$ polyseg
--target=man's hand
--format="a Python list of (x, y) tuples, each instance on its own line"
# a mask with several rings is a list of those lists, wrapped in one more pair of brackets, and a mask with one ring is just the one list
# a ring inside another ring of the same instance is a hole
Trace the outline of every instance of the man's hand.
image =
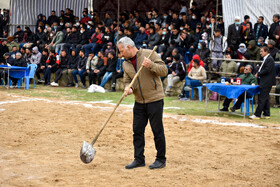
[(172, 74), (175, 78), (176, 74), (173, 70)]
[(256, 72), (255, 77), (258, 78), (258, 73), (257, 74)]
[(71, 71), (71, 69), (66, 70), (68, 71), (69, 74)]
[(130, 95), (134, 92), (133, 91), (132, 88), (131, 88), (127, 86), (124, 91), (125, 95), (125, 96)]
[(87, 70), (87, 73), (90, 73), (90, 70)]
[(95, 68), (94, 73), (99, 73), (101, 71), (97, 69), (96, 70)]
[(121, 73), (121, 71), (119, 70), (117, 70), (117, 73)]
[(147, 68), (149, 68), (151, 63), (151, 59), (150, 61), (147, 57), (145, 57), (143, 62), (142, 65), (143, 66)]
[(49, 65), (48, 64), (48, 68), (51, 68), (53, 66)]
[(278, 40), (279, 39), (279, 35), (277, 35), (274, 37)]
[(45, 66), (41, 66), (41, 69), (45, 69)]
[(78, 69), (78, 71), (81, 71), (81, 69)]

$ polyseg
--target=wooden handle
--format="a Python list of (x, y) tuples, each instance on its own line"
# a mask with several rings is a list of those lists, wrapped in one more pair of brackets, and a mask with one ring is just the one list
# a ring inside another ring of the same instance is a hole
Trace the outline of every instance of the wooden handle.
[[(91, 145), (95, 145), (94, 144), (105, 127), (118, 107), (124, 98), (126, 94), (126, 91), (125, 91), (116, 105), (110, 115), (104, 123), (102, 127), (99, 132), (98, 132), (94, 138), (91, 143)], [(135, 75), (128, 87), (131, 88), (134, 83), (139, 75), (143, 68), (143, 66), (141, 66), (137, 73)], [(148, 57), (149, 60), (157, 48), (157, 46), (155, 46), (152, 51)]]

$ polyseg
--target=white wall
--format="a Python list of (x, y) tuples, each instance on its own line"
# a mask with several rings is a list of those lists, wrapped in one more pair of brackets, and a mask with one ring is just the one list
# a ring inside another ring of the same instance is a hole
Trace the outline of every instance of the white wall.
[(0, 3), (0, 8), (3, 9), (9, 9), (10, 1), (11, 0), (1, 0)]

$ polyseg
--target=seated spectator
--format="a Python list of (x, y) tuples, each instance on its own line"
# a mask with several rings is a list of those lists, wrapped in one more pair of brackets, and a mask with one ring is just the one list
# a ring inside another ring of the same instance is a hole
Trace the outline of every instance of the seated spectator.
[[(6, 53), (2, 56), (4, 56), (4, 61), (2, 62), (0, 62), (0, 65), (11, 65), (15, 64), (15, 59), (11, 57), (9, 53)], [(8, 74), (4, 71), (6, 70), (0, 70), (0, 82), (1, 84), (3, 79), (5, 83), (6, 86), (8, 83), (8, 78), (7, 80)]]
[(255, 40), (250, 40), (252, 41), (249, 41), (246, 53), (250, 54), (250, 59), (253, 60), (260, 60), (260, 49), (256, 44)]
[(185, 64), (183, 61), (180, 61), (180, 55), (178, 54), (176, 54), (173, 59), (173, 61), (170, 66), (169, 64), (169, 68), (171, 72), (171, 73), (167, 75), (167, 85), (165, 90), (165, 94), (169, 94), (173, 85), (180, 81), (182, 81), (185, 77), (186, 73)]
[(65, 80), (67, 87), (72, 87), (74, 86), (73, 73), (77, 68), (77, 63), (79, 60), (79, 56), (75, 49), (74, 48), (71, 52), (71, 54), (68, 61), (67, 67), (67, 71), (65, 71), (63, 72), (65, 76), (64, 75), (65, 79)]
[(109, 43), (113, 44), (114, 40), (114, 34), (111, 32), (109, 27), (105, 27), (105, 32), (101, 39), (102, 40), (102, 44), (101, 47), (103, 50), (104, 52), (107, 47), (108, 42)]
[(91, 21), (91, 19), (88, 15), (88, 12), (87, 11), (83, 11), (83, 16), (80, 22), (80, 24), (84, 24), (88, 22), (89, 21)]
[(199, 55), (195, 55), (194, 54), (193, 59), (190, 63), (187, 71), (188, 74), (190, 72), (194, 65), (194, 60), (198, 60), (199, 61), (199, 65), (203, 67), (204, 67), (204, 65), (205, 63), (201, 60)]
[[(19, 51), (16, 55), (16, 60), (12, 62), (15, 64), (11, 64), (12, 66), (27, 67), (27, 65), (26, 61), (22, 58), (22, 55)], [(16, 78), (14, 78), (10, 76), (9, 78), (12, 80), (12, 86), (16, 86), (18, 81), (18, 79)]]
[[(67, 50), (68, 51), (71, 46), (72, 49), (76, 49), (76, 45), (78, 45), (81, 39), (80, 37), (80, 33), (78, 32), (78, 28), (77, 26), (73, 26), (72, 28), (72, 32), (71, 33), (68, 37), (67, 39), (67, 43), (64, 44), (62, 48), (63, 49)], [(78, 53), (78, 50), (77, 51)]]
[(143, 41), (144, 41), (146, 40), (148, 36), (145, 32), (145, 29), (142, 25), (139, 29), (139, 31), (138, 31), (134, 40), (135, 44), (138, 49), (142, 47), (143, 43)]
[[(241, 84), (250, 85), (255, 85), (257, 84), (257, 80), (255, 76), (252, 73), (253, 67), (250, 65), (246, 65), (244, 69), (244, 74), (240, 75), (239, 77), (241, 80)], [(234, 105), (234, 106), (229, 109), (233, 112), (234, 112), (239, 109), (240, 109), (241, 105), (244, 101), (244, 97), (245, 95), (244, 93), (239, 96), (237, 101)], [(223, 107), (220, 111), (228, 111), (228, 108), (233, 99), (227, 98), (224, 100)], [(245, 97), (248, 98), (253, 97), (248, 95)]]
[(267, 46), (269, 49), (269, 53), (273, 58), (275, 61), (276, 55), (278, 52), (280, 50), (275, 47), (276, 42), (273, 40), (269, 40)]
[(83, 74), (86, 70), (87, 57), (85, 55), (85, 51), (83, 50), (81, 50), (79, 54), (79, 59), (77, 65), (77, 69), (72, 72), (75, 82), (75, 86), (77, 89), (79, 85), (78, 82), (77, 75), (78, 73), (81, 81), (81, 88), (86, 88), (85, 85), (85, 80), (83, 76)]
[(101, 28), (97, 27), (96, 26), (95, 32), (91, 37), (88, 45), (87, 43), (83, 48), (85, 51), (86, 55), (90, 52), (88, 51), (93, 51), (95, 55), (100, 48), (101, 48), (103, 33), (101, 32)]
[(57, 32), (56, 34), (49, 45), (48, 44), (48, 48), (51, 52), (51, 50), (55, 50), (55, 53), (58, 53), (58, 50), (57, 45), (61, 43), (63, 43), (64, 39), (64, 32), (63, 34), (62, 29), (60, 26), (57, 28)]
[(16, 32), (15, 32), (13, 36), (14, 36), (16, 42), (21, 43), (23, 39), (24, 33), (24, 31), (22, 31), (20, 26), (17, 26)]
[[(97, 77), (97, 82), (98, 80), (97, 84), (100, 85), (101, 83), (101, 78), (106, 72), (106, 66), (103, 64), (107, 64), (107, 59), (104, 55), (104, 52), (103, 51), (99, 51), (98, 54), (98, 62), (96, 66), (96, 67), (93, 72), (95, 74), (92, 76)], [(93, 80), (93, 84), (97, 83), (96, 82), (94, 78)]]
[(45, 32), (44, 31), (43, 27), (38, 27), (37, 31), (38, 29), (38, 31), (36, 35), (36, 43), (35, 41), (36, 45), (40, 48), (38, 49), (43, 49), (47, 40), (47, 36)]
[(210, 52), (208, 48), (206, 47), (206, 43), (204, 42), (200, 42), (198, 45), (198, 50), (197, 48), (195, 54), (199, 56), (200, 58), (204, 63), (205, 64), (207, 64), (208, 58), (210, 54)]
[(261, 48), (262, 47), (267, 46), (266, 42), (265, 44), (264, 42), (264, 38), (263, 37), (259, 37), (257, 41), (257, 46)]
[(239, 75), (244, 73), (244, 70), (245, 66), (250, 65), (252, 66), (252, 72), (253, 74), (255, 67), (254, 69), (254, 64), (249, 62), (244, 62), (243, 60), (250, 60), (250, 54), (246, 53), (242, 56), (242, 62), (241, 60), (240, 63), (238, 67), (237, 74)]
[(227, 53), (231, 54), (232, 59), (238, 59), (238, 56), (236, 51), (235, 51), (233, 46), (228, 46), (226, 52)]
[[(223, 61), (220, 68), (219, 72), (221, 73), (221, 76), (226, 78), (226, 81), (230, 82), (230, 78), (236, 77), (237, 69), (238, 69), (237, 65), (235, 61)], [(225, 56), (226, 59), (231, 59), (231, 56), (228, 52)]]
[(20, 48), (24, 47), (22, 46), (31, 47), (36, 41), (36, 39), (34, 34), (30, 29), (29, 27), (25, 27), (25, 29), (22, 42), (20, 45)]
[(83, 24), (80, 30), (80, 41), (76, 46), (77, 53), (79, 53), (79, 52), (82, 48), (84, 46), (89, 43), (90, 33), (86, 28), (85, 24), (84, 26)]
[(108, 58), (107, 65), (105, 65), (106, 69), (105, 68), (106, 72), (104, 75), (100, 85), (102, 87), (104, 87), (107, 82), (112, 78), (113, 72), (117, 71), (116, 70), (117, 58), (115, 56), (114, 52), (110, 52), (108, 55)]
[(46, 74), (45, 73), (46, 68), (47, 70), (46, 66), (46, 62), (48, 58), (48, 49), (44, 48), (42, 51), (42, 55), (40, 61), (40, 62), (37, 67), (36, 71), (36, 75), (38, 80), (38, 85), (39, 83), (43, 83), (45, 82), (44, 80), (40, 78), (40, 73)]
[(40, 53), (37, 46), (36, 46), (32, 48), (32, 52), (30, 60), (30, 64), (37, 64), (37, 66), (40, 62), (42, 54)]
[(238, 59), (242, 59), (243, 55), (246, 53), (247, 49), (245, 44), (244, 43), (240, 43), (242, 44), (239, 44), (239, 49), (238, 47), (237, 53)]
[(31, 64), (31, 59), (32, 53), (30, 49), (31, 48), (26, 48), (25, 51), (25, 56), (24, 54), (23, 58), (28, 64)]
[(11, 57), (15, 59), (16, 58), (16, 54), (18, 51), (17, 47), (16, 46), (12, 46), (12, 52), (10, 54)]
[(98, 62), (98, 58), (92, 51), (90, 52), (89, 52), (87, 60), (86, 68), (86, 72), (84, 72), (83, 76), (85, 77), (87, 74), (89, 78), (89, 85), (93, 85), (91, 84), (96, 83), (96, 80), (97, 76), (94, 72), (95, 68), (96, 69)]
[(71, 38), (70, 36), (72, 32), (71, 28), (70, 27), (66, 27), (66, 32), (64, 36), (63, 42), (56, 45), (56, 48), (58, 52), (60, 52), (65, 44), (70, 42)]
[(162, 56), (163, 56), (169, 46), (169, 42), (168, 44), (169, 40), (170, 34), (167, 28), (165, 26), (159, 33), (161, 37), (161, 38), (158, 44), (158, 53)]
[[(200, 61), (196, 59), (193, 60), (194, 64), (194, 65), (188, 74), (189, 75), (185, 77), (185, 85), (179, 97), (182, 98), (184, 98), (186, 96), (186, 99), (184, 100), (190, 100), (189, 97), (189, 90), (190, 92), (192, 87), (202, 86), (202, 81), (205, 80), (206, 80), (206, 72), (204, 68), (205, 67), (200, 66)], [(185, 94), (186, 91), (186, 95)]]
[(59, 86), (58, 82), (62, 75), (62, 74), (66, 74), (64, 73), (69, 70), (67, 70), (68, 64), (68, 62), (70, 58), (70, 55), (68, 55), (66, 50), (62, 50), (61, 53), (59, 61), (60, 61), (59, 67), (56, 71), (55, 74), (55, 78), (54, 82), (51, 83), (51, 86), (57, 86), (55, 87)]
[(48, 18), (47, 22), (50, 26), (51, 25), (55, 22), (59, 23), (57, 22), (59, 22), (59, 18), (56, 16), (56, 12), (53, 10), (52, 10), (51, 14)]
[(250, 41), (255, 39), (255, 35), (254, 31), (251, 27), (250, 23), (248, 23), (250, 22), (246, 23), (246, 27), (244, 28), (246, 28), (242, 35), (241, 42), (246, 44), (247, 46), (249, 42)]
[(126, 59), (122, 58), (120, 53), (118, 53), (118, 58), (116, 67), (116, 71), (113, 72), (112, 79), (112, 86), (110, 92), (115, 92), (116, 90), (116, 80), (123, 77), (123, 63), (125, 60)]
[(46, 62), (46, 70), (44, 76), (45, 81), (45, 85), (50, 85), (51, 73), (55, 73), (59, 67), (60, 66), (60, 62), (59, 57), (55, 52), (54, 50), (50, 50), (50, 53), (48, 58)]
[(155, 32), (155, 27), (150, 27), (150, 34), (148, 35), (148, 39), (143, 41), (143, 47), (151, 49), (155, 48), (153, 47), (155, 46), (159, 43), (160, 39), (160, 35), (159, 34)]

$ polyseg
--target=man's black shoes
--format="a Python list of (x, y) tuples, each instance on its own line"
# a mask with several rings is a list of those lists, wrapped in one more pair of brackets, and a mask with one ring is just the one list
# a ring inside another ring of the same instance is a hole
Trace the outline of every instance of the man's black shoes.
[(136, 160), (135, 159), (132, 163), (124, 167), (127, 169), (133, 169), (139, 167), (144, 167), (145, 166), (145, 162), (140, 162)]
[(158, 169), (162, 168), (166, 166), (166, 162), (162, 162), (157, 160), (148, 167), (151, 169)]
[(226, 107), (223, 108), (219, 110), (223, 112), (228, 112), (228, 108), (224, 108)]

